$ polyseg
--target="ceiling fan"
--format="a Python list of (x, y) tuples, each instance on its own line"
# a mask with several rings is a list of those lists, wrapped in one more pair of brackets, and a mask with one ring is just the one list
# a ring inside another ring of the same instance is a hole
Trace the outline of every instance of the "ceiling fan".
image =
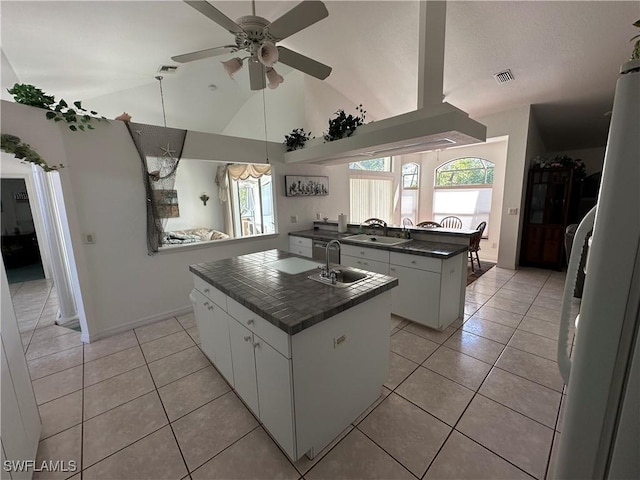
[(251, 90), (260, 90), (266, 88), (266, 79), (269, 79), (269, 88), (275, 88), (284, 80), (272, 67), (278, 61), (307, 74), (322, 80), (328, 77), (332, 69), (328, 66), (282, 46), (276, 46), (276, 43), (296, 33), (328, 16), (328, 12), (323, 2), (312, 0), (303, 1), (271, 23), (264, 18), (255, 15), (255, 0), (252, 0), (252, 15), (241, 17), (235, 22), (206, 1), (183, 0), (189, 5), (230, 32), (235, 36), (235, 45), (225, 45), (171, 57), (173, 61), (183, 63), (244, 50), (250, 54), (244, 58), (237, 57), (222, 63), (225, 69), (231, 76), (241, 68), (243, 60), (248, 59)]

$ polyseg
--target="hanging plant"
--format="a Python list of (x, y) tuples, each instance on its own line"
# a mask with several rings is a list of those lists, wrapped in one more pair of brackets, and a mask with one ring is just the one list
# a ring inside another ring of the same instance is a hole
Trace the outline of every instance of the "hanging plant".
[(99, 114), (94, 110), (88, 111), (82, 107), (81, 101), (74, 101), (71, 108), (63, 98), (56, 102), (54, 95), (46, 95), (41, 89), (29, 84), (20, 84), (16, 83), (12, 88), (7, 90), (13, 97), (16, 103), (27, 105), (48, 110), (45, 117), (56, 122), (63, 121), (67, 122), (70, 130), (75, 131), (93, 130), (94, 128), (91, 122), (96, 121), (106, 120), (106, 117), (95, 117)]
[(366, 111), (364, 111), (361, 104), (356, 107), (356, 109), (360, 115), (354, 116), (350, 114), (346, 115), (343, 109), (338, 110), (335, 114), (335, 118), (329, 119), (329, 127), (328, 132), (323, 135), (325, 142), (329, 142), (351, 136), (359, 126), (363, 125), (364, 123)]
[(13, 154), (16, 158), (38, 165), (43, 168), (46, 172), (53, 171), (63, 168), (62, 164), (55, 166), (48, 165), (46, 161), (34, 150), (27, 144), (23, 143), (19, 137), (9, 134), (0, 134), (0, 150)]
[[(640, 59), (640, 33), (638, 33), (638, 34), (633, 37), (632, 37), (630, 41), (636, 40), (632, 54), (630, 60), (636, 60)], [(640, 19), (633, 24), (636, 27), (640, 28)]]
[(306, 143), (310, 138), (311, 132), (306, 132), (302, 129), (293, 129), (291, 133), (285, 136), (285, 140), (283, 143), (287, 146), (286, 151), (292, 151), (303, 148)]
[(559, 155), (552, 158), (541, 156), (535, 157), (532, 162), (532, 168), (540, 168), (544, 169), (562, 167), (570, 167), (574, 169), (576, 178), (581, 179), (586, 176), (586, 168), (584, 162), (580, 159), (574, 159), (566, 155), (560, 156)]

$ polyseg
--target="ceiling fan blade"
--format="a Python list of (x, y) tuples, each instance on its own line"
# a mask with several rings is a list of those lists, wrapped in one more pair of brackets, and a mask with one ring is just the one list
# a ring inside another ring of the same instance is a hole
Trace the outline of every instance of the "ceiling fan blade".
[(212, 5), (206, 1), (202, 1), (184, 0), (184, 2), (221, 26), (232, 33), (242, 33), (243, 29), (236, 23)]
[(319, 79), (323, 80), (328, 77), (332, 70), (332, 68), (326, 65), (316, 61), (308, 57), (291, 50), (285, 47), (278, 46), (279, 58), (279, 62), (283, 63), (287, 65)]
[(216, 47), (184, 54), (171, 57), (172, 60), (176, 62), (181, 63), (189, 62), (202, 59), (234, 52), (238, 50), (236, 45), (230, 45), (224, 46)]
[(306, 0), (297, 5), (265, 28), (276, 40), (281, 40), (319, 21), (328, 16), (328, 12), (323, 2), (312, 0)]
[(263, 65), (259, 62), (255, 60), (251, 59), (248, 62), (249, 66), (249, 70), (250, 86), (251, 90), (261, 90), (266, 87), (265, 70)]

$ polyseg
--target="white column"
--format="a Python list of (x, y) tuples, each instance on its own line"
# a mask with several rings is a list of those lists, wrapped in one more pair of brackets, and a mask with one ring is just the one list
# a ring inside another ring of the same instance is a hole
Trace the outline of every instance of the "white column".
[(46, 242), (51, 262), (51, 271), (58, 297), (58, 303), (59, 309), (56, 323), (60, 325), (66, 325), (78, 322), (78, 315), (75, 300), (71, 286), (68, 260), (61, 229), (59, 216), (57, 212), (52, 189), (47, 175), (41, 168), (34, 165), (32, 167), (35, 186), (42, 211), (46, 234)]
[(436, 0), (421, 0), (420, 5), (419, 24), (418, 93), (418, 110), (434, 105), (441, 105), (443, 98), (443, 85), (446, 15), (446, 1)]

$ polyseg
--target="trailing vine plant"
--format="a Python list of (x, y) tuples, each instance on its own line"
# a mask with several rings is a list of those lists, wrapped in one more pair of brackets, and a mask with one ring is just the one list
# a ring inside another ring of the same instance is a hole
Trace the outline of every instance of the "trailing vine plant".
[(47, 172), (59, 170), (64, 165), (50, 165), (34, 150), (27, 144), (22, 142), (19, 137), (9, 134), (0, 134), (0, 150), (12, 154), (17, 158), (40, 166)]
[(48, 110), (45, 117), (56, 122), (64, 121), (67, 123), (70, 130), (75, 131), (94, 130), (93, 121), (107, 120), (105, 117), (97, 117), (98, 113), (92, 110), (87, 110), (82, 107), (81, 101), (73, 101), (71, 107), (63, 98), (56, 102), (54, 95), (46, 95), (41, 89), (29, 84), (16, 84), (6, 91), (14, 97), (14, 100), (18, 103)]
[[(636, 60), (640, 59), (640, 33), (638, 33), (638, 34), (633, 37), (632, 37), (630, 41), (636, 40), (632, 54), (630, 60)], [(640, 19), (632, 24), (636, 27), (640, 28)]]
[(306, 143), (311, 137), (311, 132), (306, 132), (301, 128), (299, 129), (293, 129), (291, 133), (287, 135), (285, 133), (285, 142), (282, 142), (287, 146), (286, 151), (292, 151), (303, 148)]
[(356, 107), (356, 109), (360, 115), (346, 115), (343, 109), (339, 109), (335, 114), (334, 118), (329, 119), (329, 127), (328, 132), (323, 135), (325, 142), (329, 142), (351, 136), (359, 126), (363, 125), (364, 123), (366, 111), (362, 107), (362, 103)]

